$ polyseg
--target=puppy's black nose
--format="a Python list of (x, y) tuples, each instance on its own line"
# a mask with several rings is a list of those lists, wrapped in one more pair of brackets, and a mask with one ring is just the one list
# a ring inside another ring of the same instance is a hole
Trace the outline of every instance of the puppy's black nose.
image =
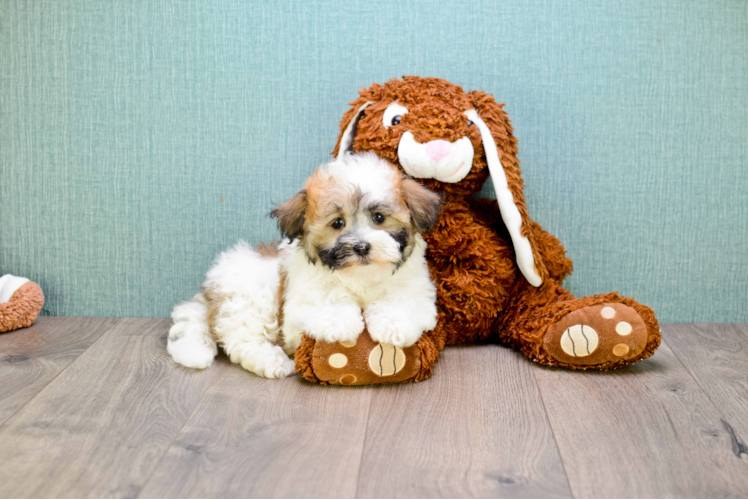
[(366, 256), (369, 252), (371, 248), (371, 245), (367, 242), (359, 242), (354, 245), (353, 248), (355, 252), (356, 253), (362, 256)]

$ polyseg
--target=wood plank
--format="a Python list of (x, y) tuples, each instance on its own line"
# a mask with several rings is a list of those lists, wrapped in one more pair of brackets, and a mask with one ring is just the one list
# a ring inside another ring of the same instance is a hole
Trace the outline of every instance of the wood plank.
[(165, 345), (170, 319), (122, 319), (0, 428), (0, 497), (131, 497), (137, 495), (203, 394), (212, 371), (199, 372), (178, 367), (167, 356)]
[(748, 324), (672, 324), (663, 326), (663, 334), (668, 340), (668, 344), (685, 367), (725, 417), (723, 425), (733, 436), (733, 452), (739, 455), (743, 453), (748, 461), (748, 388)]
[(225, 360), (213, 368), (221, 369), (221, 376), (212, 382), (205, 396), (140, 495), (145, 498), (222, 497), (353, 497), (355, 491), (372, 389), (368, 387), (336, 387), (311, 384), (297, 376), (282, 380), (267, 380), (251, 375), (237, 366), (228, 364)]
[(116, 318), (39, 317), (31, 327), (0, 334), (0, 424), (5, 422), (40, 391), (103, 334), (117, 322)]
[(383, 497), (568, 497), (571, 493), (532, 372), (536, 368), (517, 352), (495, 345), (469, 345), (446, 348), (432, 378), (420, 383), (378, 388), (373, 396), (357, 495), (361, 498)]
[(653, 357), (629, 367), (609, 372), (578, 372), (538, 367), (534, 372), (540, 388), (573, 494), (577, 497), (744, 497), (748, 495), (748, 456), (737, 456), (732, 450), (732, 437), (722, 424), (722, 415), (664, 342)]

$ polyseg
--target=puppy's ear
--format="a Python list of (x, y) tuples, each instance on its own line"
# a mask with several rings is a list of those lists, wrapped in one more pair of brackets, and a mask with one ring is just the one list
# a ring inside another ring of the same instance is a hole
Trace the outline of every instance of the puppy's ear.
[(300, 236), (303, 231), (305, 220), (305, 215), (308, 205), (308, 198), (306, 190), (303, 189), (282, 205), (271, 211), (270, 216), (276, 218), (278, 226), (283, 236), (288, 238), (292, 241)]
[(434, 192), (412, 179), (407, 178), (402, 181), (402, 194), (405, 202), (410, 212), (417, 230), (422, 233), (427, 234), (433, 229), (439, 218), (441, 212), (442, 204), (440, 195)]

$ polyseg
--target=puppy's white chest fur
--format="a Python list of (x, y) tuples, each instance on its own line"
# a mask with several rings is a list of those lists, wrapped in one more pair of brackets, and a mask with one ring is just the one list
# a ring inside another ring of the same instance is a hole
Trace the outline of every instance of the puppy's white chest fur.
[(303, 333), (326, 342), (354, 341), (366, 326), (374, 341), (406, 347), (416, 342), (423, 332), (433, 329), (436, 324), (436, 289), (431, 281), (425, 258), (426, 242), (417, 234), (411, 256), (398, 267), (392, 264), (377, 264), (332, 271), (319, 263), (311, 262), (301, 248), (294, 244), (287, 246), (287, 256), (281, 266), (285, 268), (287, 279), (284, 294), (284, 340), (297, 346)]

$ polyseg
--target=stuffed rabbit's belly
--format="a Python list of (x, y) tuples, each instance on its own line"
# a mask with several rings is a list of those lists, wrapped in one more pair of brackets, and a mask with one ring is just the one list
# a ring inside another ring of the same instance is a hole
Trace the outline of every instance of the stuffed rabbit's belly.
[(474, 341), (488, 338), (494, 333), (496, 321), (506, 305), (511, 289), (519, 274), (511, 244), (499, 237), (493, 229), (485, 225), (472, 213), (460, 210), (446, 213), (442, 217), (446, 224), (441, 225), (438, 236), (430, 238), (428, 258), (432, 278), (437, 288), (437, 306), (439, 313), (437, 329), (447, 345)]

